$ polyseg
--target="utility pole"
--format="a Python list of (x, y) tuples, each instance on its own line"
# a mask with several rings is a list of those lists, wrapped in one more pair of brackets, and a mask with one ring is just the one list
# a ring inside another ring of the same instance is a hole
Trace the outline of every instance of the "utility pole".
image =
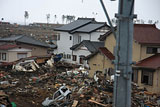
[(116, 58), (114, 62), (115, 62), (115, 73), (114, 90), (114, 102), (113, 107), (131, 107), (131, 85), (132, 67), (132, 50), (133, 32), (133, 18), (137, 17), (133, 14), (134, 10), (134, 0), (119, 0), (119, 5), (118, 14), (116, 14), (116, 16), (118, 20), (117, 30), (116, 41), (116, 47), (115, 56)]
[[(114, 56), (115, 54), (115, 61), (114, 59), (115, 69), (114, 88), (114, 100), (113, 107), (131, 107), (131, 85), (132, 67), (132, 63), (133, 65), (132, 58), (132, 50), (133, 32), (133, 18), (136, 18), (136, 15), (134, 15), (134, 0), (119, 0), (119, 3), (118, 14), (114, 15), (116, 16), (118, 20), (117, 29), (117, 33), (116, 35), (115, 30), (113, 27), (110, 19), (104, 4), (103, 1), (104, 0), (100, 0), (100, 2), (101, 4), (107, 19), (113, 33), (115, 37), (116, 41), (116, 46)], [(114, 1), (116, 0), (112, 0), (110, 1)]]

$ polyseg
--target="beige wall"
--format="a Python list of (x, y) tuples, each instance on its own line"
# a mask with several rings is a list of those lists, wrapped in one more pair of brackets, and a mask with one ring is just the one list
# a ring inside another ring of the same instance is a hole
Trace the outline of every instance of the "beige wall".
[[(152, 54), (147, 54), (146, 52), (147, 46), (142, 45), (137, 42), (134, 40), (133, 39), (133, 43), (132, 52), (133, 50), (132, 54), (133, 52), (132, 59), (132, 60), (137, 62), (148, 57), (154, 55)], [(113, 34), (111, 34), (106, 38), (105, 43), (105, 48), (106, 46), (108, 50), (112, 53), (114, 52), (114, 48), (116, 45), (116, 41)]]
[(105, 46), (112, 54), (114, 52), (114, 48), (116, 45), (116, 41), (112, 32), (106, 39), (105, 42)]
[(92, 77), (93, 77), (95, 71), (100, 70), (98, 71), (103, 71), (107, 68), (113, 68), (114, 66), (109, 59), (102, 55), (102, 54), (99, 53), (97, 54), (88, 60), (90, 68), (89, 72), (89, 76)]
[(147, 46), (142, 45), (141, 52), (141, 59), (144, 59), (153, 55), (155, 54), (146, 54), (147, 48)]
[(48, 55), (47, 50), (49, 49), (47, 48), (38, 46), (34, 46), (22, 44), (21, 46), (23, 46), (28, 48), (32, 50), (31, 56), (32, 55), (33, 56), (37, 56)]
[(8, 52), (8, 62), (12, 62), (13, 61), (18, 60), (17, 55), (19, 53), (27, 53), (27, 57), (30, 57), (31, 56), (31, 52)]
[(138, 72), (138, 85), (142, 87), (144, 87), (149, 91), (155, 93), (160, 93), (160, 77), (159, 79), (160, 75), (160, 69), (156, 70), (153, 74), (153, 85), (152, 86), (148, 85), (143, 85), (145, 84), (141, 83), (141, 77), (142, 73), (140, 69)]

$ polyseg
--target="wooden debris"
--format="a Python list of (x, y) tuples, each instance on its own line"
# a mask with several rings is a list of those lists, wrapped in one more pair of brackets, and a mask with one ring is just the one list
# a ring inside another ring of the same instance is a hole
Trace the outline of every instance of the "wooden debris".
[(78, 103), (77, 99), (76, 101), (75, 99), (72, 105), (72, 107), (76, 107)]
[(89, 99), (88, 101), (102, 106), (107, 107), (108, 105), (100, 103), (96, 101)]

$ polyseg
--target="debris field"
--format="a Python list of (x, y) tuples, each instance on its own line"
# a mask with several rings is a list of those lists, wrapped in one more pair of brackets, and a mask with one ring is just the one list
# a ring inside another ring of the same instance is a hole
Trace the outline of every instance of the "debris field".
[[(114, 81), (107, 80), (103, 74), (95, 74), (97, 79), (88, 77), (88, 70), (83, 67), (71, 64), (66, 63), (57, 59), (53, 61), (53, 57), (44, 57), (42, 58), (38, 58), (22, 59), (14, 63), (10, 64), (4, 64), (0, 72), (0, 107), (39, 107), (43, 106), (56, 107), (112, 107), (113, 101), (113, 87)], [(160, 107), (160, 95), (155, 93), (149, 92), (146, 89), (139, 87), (134, 83), (132, 83), (132, 107)]]

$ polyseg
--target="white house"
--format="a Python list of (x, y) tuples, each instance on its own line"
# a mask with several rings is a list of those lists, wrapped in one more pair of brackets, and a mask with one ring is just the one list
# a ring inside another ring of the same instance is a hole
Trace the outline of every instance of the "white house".
[(83, 40), (81, 43), (74, 45), (70, 48), (72, 51), (72, 58), (74, 63), (77, 64), (82, 64), (87, 65), (85, 61), (83, 61), (83, 58), (91, 54), (91, 53), (95, 53), (100, 47), (104, 47), (104, 42), (97, 41)]
[[(62, 26), (58, 28), (56, 28), (53, 30), (59, 31), (60, 35), (57, 38), (57, 51), (56, 49), (55, 53), (63, 53), (63, 59), (68, 62), (73, 63), (75, 63), (73, 53), (70, 49), (72, 46), (80, 43), (84, 40), (96, 41), (100, 41), (98, 39), (100, 35), (102, 35), (107, 32), (110, 28), (106, 23), (102, 22), (98, 22), (93, 18), (78, 18), (76, 21), (72, 22), (69, 24)], [(78, 61), (77, 63), (79, 63)]]

